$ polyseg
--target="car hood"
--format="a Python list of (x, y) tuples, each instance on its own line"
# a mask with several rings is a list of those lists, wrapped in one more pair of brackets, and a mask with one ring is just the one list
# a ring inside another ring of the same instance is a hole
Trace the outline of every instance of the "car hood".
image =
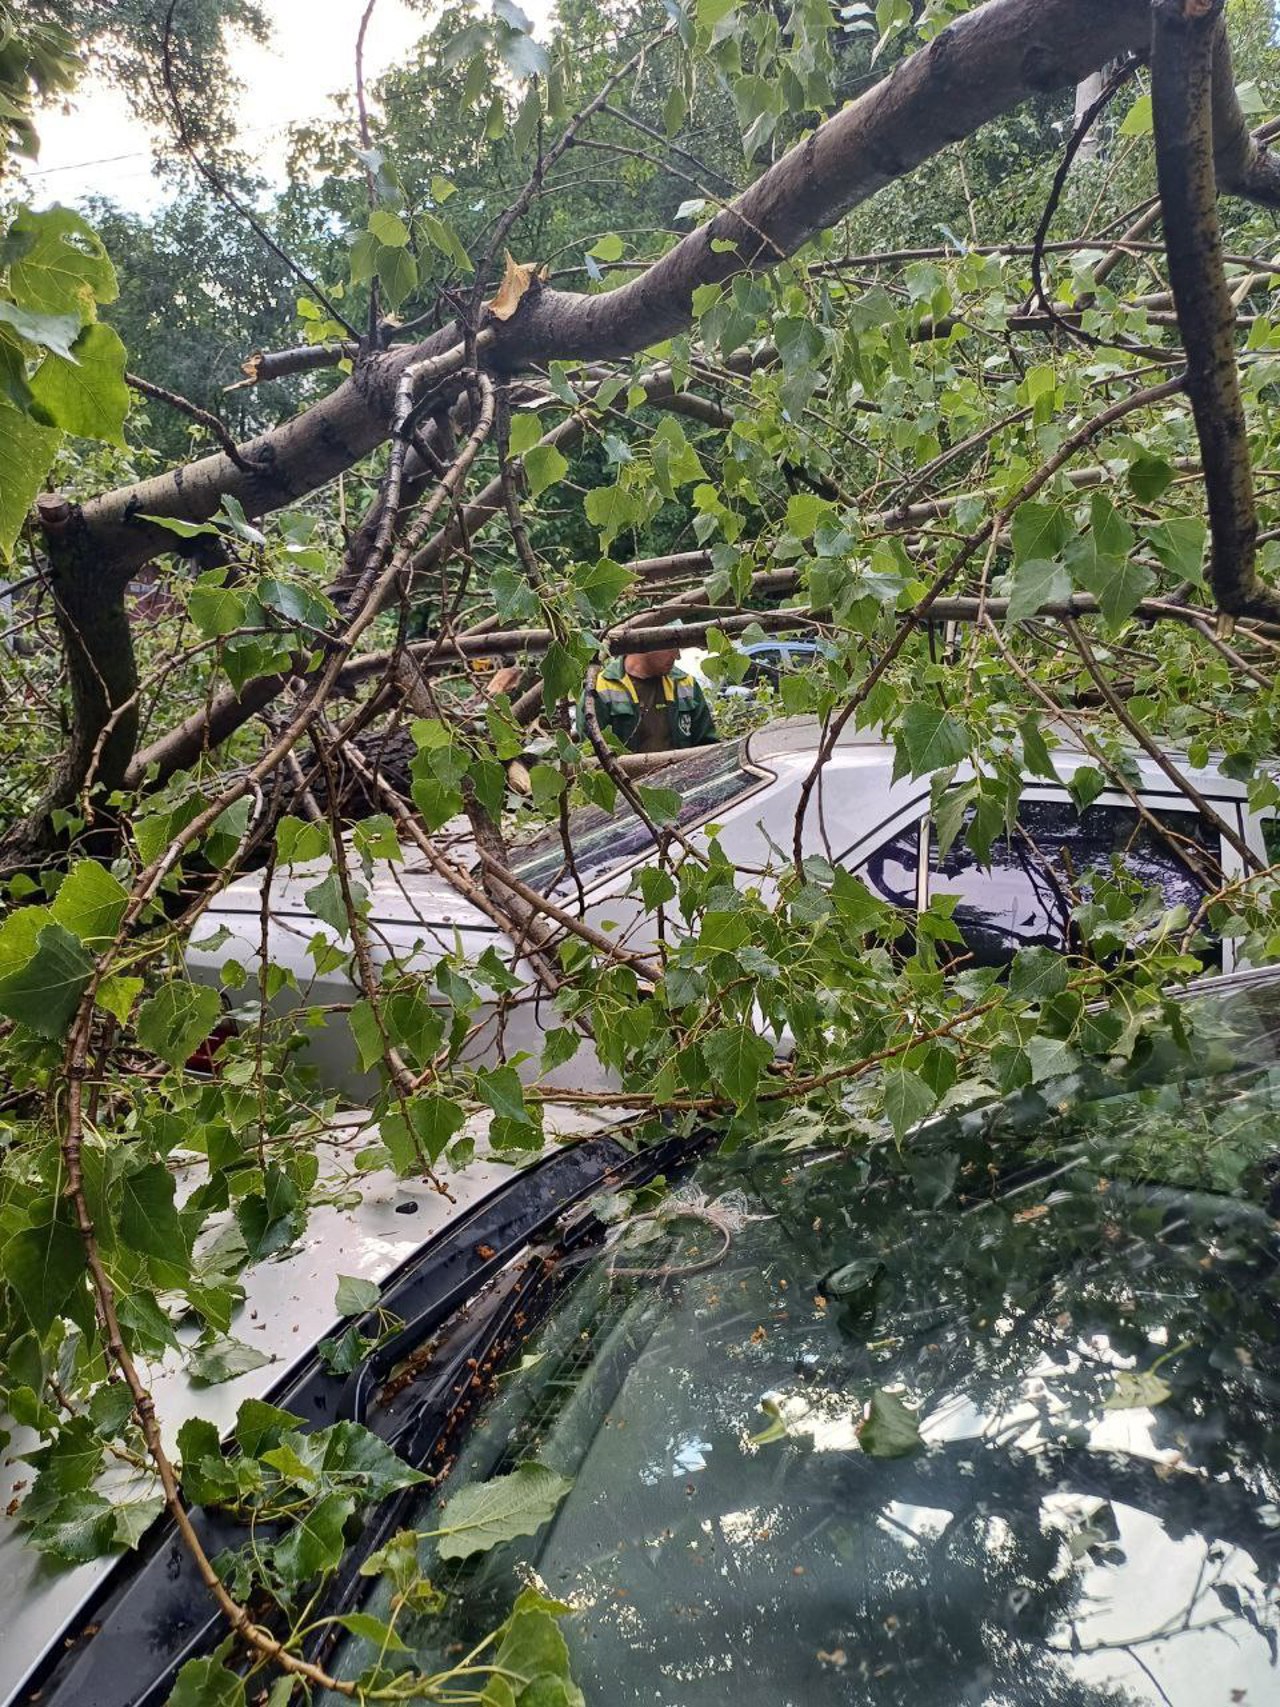
[[(455, 887), (411, 851), (401, 864), (379, 858), (366, 867), (348, 846), (347, 857), (350, 880), (366, 892), (370, 906), (369, 918), (379, 923), (411, 926), (418, 923), (490, 931), (495, 927), (487, 914), (464, 898)], [(334, 863), (327, 857), (276, 869), (272, 883), (272, 916), (316, 921), (317, 916), (306, 897), (330, 876)], [(218, 915), (257, 915), (261, 913), (264, 872), (253, 872), (236, 879), (221, 892), (209, 916), (215, 923)]]
[[(178, 1429), (189, 1417), (204, 1417), (226, 1435), (243, 1400), (267, 1395), (312, 1354), (317, 1342), (339, 1327), (335, 1298), (339, 1274), (382, 1283), (430, 1241), (512, 1178), (513, 1165), (484, 1151), (487, 1118), (477, 1118), (463, 1132), (476, 1138), (480, 1154), (465, 1170), (446, 1174), (447, 1196), (428, 1180), (398, 1179), (387, 1170), (362, 1177), (363, 1198), (354, 1208), (322, 1203), (312, 1210), (303, 1238), (280, 1259), (263, 1261), (243, 1273), (246, 1301), (231, 1323), (231, 1335), (266, 1358), (258, 1367), (217, 1385), (200, 1385), (188, 1374), (187, 1357), (196, 1336), (194, 1325), (177, 1328), (183, 1351), (142, 1369), (154, 1396), (167, 1448), (173, 1452)], [(27, 1543), (15, 1515), (0, 1518), (0, 1700), (11, 1703), (66, 1630), (87, 1607), (117, 1563), (118, 1555), (73, 1568), (54, 1569)], [(320, 1147), (322, 1173), (337, 1181), (350, 1178), (356, 1152), (376, 1141), (376, 1128), (364, 1113), (340, 1117)], [(0, 1413), (0, 1422), (12, 1434), (0, 1470), (0, 1506), (15, 1510), (34, 1473), (21, 1455), (37, 1448), (37, 1437)], [(587, 1137), (607, 1124), (577, 1110), (546, 1106), (546, 1129), (550, 1140)], [(108, 1496), (123, 1501), (155, 1492), (126, 1471)], [(193, 1160), (179, 1166), (179, 1191), (199, 1185), (200, 1164)]]

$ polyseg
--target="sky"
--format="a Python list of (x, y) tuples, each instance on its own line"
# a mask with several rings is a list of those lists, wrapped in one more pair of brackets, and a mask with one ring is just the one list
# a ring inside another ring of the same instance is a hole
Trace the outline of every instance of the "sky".
[[(265, 47), (235, 36), (230, 50), (231, 65), (245, 87), (240, 116), (240, 132), (267, 178), (279, 181), (283, 175), (285, 129), (291, 124), (316, 119), (332, 111), (331, 96), (353, 86), (354, 45), (365, 0), (264, 0), (274, 25), (273, 40)], [(31, 198), (40, 206), (53, 201), (75, 202), (94, 194), (109, 196), (132, 211), (143, 213), (160, 205), (166, 191), (150, 170), (156, 137), (131, 114), (122, 95), (89, 77), (80, 84), (71, 112), (46, 111), (37, 120), (42, 145), (39, 160), (26, 177)], [(423, 34), (428, 22), (403, 0), (378, 0), (366, 38), (365, 79), (374, 79)], [(537, 23), (546, 20), (552, 0), (523, 0), (524, 9)]]

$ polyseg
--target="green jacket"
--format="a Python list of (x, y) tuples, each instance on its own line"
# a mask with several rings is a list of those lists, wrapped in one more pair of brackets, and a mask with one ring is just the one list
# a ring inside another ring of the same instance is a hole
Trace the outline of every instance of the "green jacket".
[[(676, 665), (662, 680), (667, 707), (671, 749), (684, 749), (714, 742), (718, 739), (712, 716), (699, 683)], [(602, 732), (611, 732), (625, 748), (629, 748), (640, 721), (639, 700), (622, 658), (614, 658), (590, 678), (595, 710)], [(579, 706), (579, 731), (585, 734), (585, 715)]]

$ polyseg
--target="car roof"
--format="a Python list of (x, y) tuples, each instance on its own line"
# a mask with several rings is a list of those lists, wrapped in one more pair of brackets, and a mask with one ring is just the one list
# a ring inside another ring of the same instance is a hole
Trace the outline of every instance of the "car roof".
[[(722, 827), (722, 846), (732, 859), (754, 866), (768, 850), (760, 835), (762, 826), (775, 847), (790, 847), (793, 815), (803, 781), (813, 767), (822, 737), (822, 723), (814, 715), (775, 719), (731, 744), (740, 759), (741, 790), (686, 820), (686, 832), (708, 821)], [(926, 811), (931, 778), (895, 778), (896, 750), (877, 726), (861, 729), (849, 724), (842, 730), (823, 772), (829, 798), (823, 809), (827, 838), (835, 858), (865, 845), (895, 816), (916, 807)], [(377, 859), (366, 874), (352, 853), (351, 874), (367, 886), (373, 920), (437, 936), (440, 956), (455, 949), (457, 931), (490, 938), (499, 932), (493, 919), (463, 896), (410, 846), (401, 865)], [(300, 953), (321, 926), (306, 904), (306, 894), (330, 873), (330, 861), (323, 859), (274, 870), (272, 912), (277, 928), (295, 931)], [(1205, 767), (1192, 767), (1183, 754), (1169, 756), (1209, 799), (1245, 802), (1248, 785), (1222, 773), (1220, 756), (1212, 755)], [(206, 913), (205, 927), (216, 932), (219, 915), (260, 912), (262, 873), (251, 871), (228, 886)], [(1129, 755), (1142, 793), (1167, 797), (1170, 807), (1190, 807), (1167, 774), (1144, 752)], [(1092, 759), (1069, 727), (1049, 724), (1057, 741), (1052, 755), (1063, 782)], [(681, 766), (706, 765), (706, 752), (679, 756), (646, 779), (680, 791)], [(589, 887), (610, 883), (648, 855), (647, 847), (589, 878)], [(559, 834), (543, 830), (527, 844), (513, 848), (513, 859)], [(574, 821), (585, 826), (607, 815), (588, 806), (578, 810)], [(460, 832), (453, 856), (465, 866), (472, 843)], [(1027, 785), (1034, 790), (1061, 786), (1035, 777)], [(957, 768), (957, 780), (965, 781), (974, 774), (967, 762)], [(842, 774), (851, 781), (848, 788), (834, 786)]]

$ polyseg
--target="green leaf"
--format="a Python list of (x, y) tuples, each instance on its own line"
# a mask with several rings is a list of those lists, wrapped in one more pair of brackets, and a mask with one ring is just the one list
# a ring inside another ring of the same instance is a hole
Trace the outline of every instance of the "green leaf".
[(365, 1278), (339, 1275), (335, 1302), (337, 1313), (342, 1317), (364, 1314), (376, 1306), (381, 1295), (381, 1290), (378, 1284)]
[(529, 1114), (524, 1100), (521, 1083), (515, 1068), (508, 1064), (492, 1070), (482, 1070), (476, 1073), (475, 1086), (476, 1093), (500, 1117), (521, 1123), (529, 1123)]
[(1025, 767), (1031, 775), (1042, 776), (1054, 781), (1059, 780), (1043, 733), (1035, 714), (1028, 714), (1019, 725)]
[(62, 1498), (28, 1533), (27, 1540), (40, 1553), (67, 1565), (83, 1564), (108, 1554), (116, 1549), (116, 1506), (97, 1494), (81, 1490)]
[(418, 268), (413, 256), (405, 247), (382, 246), (378, 249), (376, 259), (377, 272), (387, 304), (392, 310), (396, 309), (415, 288), (418, 282)]
[(448, 222), (423, 209), (418, 216), (419, 224), (433, 246), (450, 259), (462, 274), (474, 273), (474, 265), (454, 226)]
[(400, 217), (393, 212), (381, 208), (370, 213), (368, 221), (368, 229), (380, 245), (392, 247), (405, 247), (411, 240), (409, 230)]
[(596, 259), (611, 263), (621, 259), (625, 251), (625, 246), (621, 237), (612, 232), (601, 237), (587, 252)]
[(1039, 559), (1029, 559), (1019, 565), (1013, 576), (1010, 588), (1007, 621), (1015, 622), (1033, 615), (1045, 604), (1064, 602), (1070, 598), (1072, 587), (1071, 577), (1063, 565), (1054, 561)]
[(367, 1428), (350, 1421), (342, 1421), (327, 1428), (309, 1433), (298, 1431), (283, 1434), (277, 1446), (258, 1454), (262, 1460), (305, 1488), (339, 1488), (371, 1500), (428, 1480), (424, 1473), (414, 1470)]
[(328, 826), (322, 823), (312, 823), (286, 815), (276, 826), (276, 844), (279, 859), (286, 864), (304, 863), (328, 855), (330, 848), (330, 835)]
[(175, 1680), (175, 1686), (168, 1699), (167, 1707), (245, 1707), (246, 1698), (243, 1680), (224, 1666), (214, 1657), (189, 1660), (180, 1669)]
[(77, 1232), (59, 1219), (46, 1224), (21, 1230), (11, 1237), (0, 1252), (0, 1270), (18, 1298), (31, 1324), (41, 1336), (48, 1330), (86, 1273), (84, 1245)]
[(1127, 476), (1130, 489), (1141, 502), (1149, 503), (1160, 497), (1176, 477), (1174, 468), (1165, 458), (1149, 454), (1141, 454), (1130, 465)]
[[(969, 735), (963, 724), (939, 706), (925, 701), (915, 701), (906, 708), (895, 736), (898, 752), (894, 778), (908, 767), (912, 776), (918, 777), (958, 763), (968, 755)], [(905, 754), (906, 768), (901, 764)]]
[(600, 529), (603, 544), (605, 548), (619, 532), (641, 519), (644, 510), (635, 495), (618, 485), (597, 487), (588, 492), (584, 500), (584, 511), (587, 519)]
[(30, 381), (33, 403), (38, 406), (47, 422), (71, 434), (124, 447), (123, 424), (129, 408), (130, 394), (124, 379), (125, 348), (117, 332), (103, 323), (95, 322), (85, 327), (74, 345), (74, 361), (49, 353)]
[(74, 865), (59, 888), (50, 909), (52, 916), (83, 942), (107, 942), (114, 938), (128, 901), (128, 893), (121, 883), (99, 863), (83, 859)]
[(682, 798), (675, 789), (636, 784), (636, 793), (642, 807), (657, 825), (672, 824), (679, 821)]
[(445, 1505), (438, 1530), (431, 1532), (437, 1539), (437, 1550), (443, 1559), (462, 1559), (519, 1537), (533, 1534), (552, 1517), (573, 1483), (541, 1464), (532, 1461), (520, 1464), (515, 1471), (482, 1484), (461, 1488)]
[(584, 565), (574, 570), (572, 577), (576, 592), (583, 597), (593, 616), (603, 616), (612, 610), (621, 596), (632, 584), (634, 578), (630, 569), (603, 556), (593, 563)]
[(184, 1261), (188, 1254), (188, 1239), (174, 1204), (175, 1182), (167, 1167), (158, 1161), (126, 1176), (123, 1185), (120, 1233), (126, 1247), (169, 1261)]
[(1061, 953), (1046, 947), (1034, 947), (1020, 950), (1015, 954), (1010, 974), (1008, 987), (1010, 996), (1018, 1000), (1042, 1002), (1051, 998), (1066, 988), (1068, 977), (1067, 962)]
[(122, 1025), (127, 1024), (135, 1002), (144, 987), (144, 981), (141, 977), (113, 974), (101, 980), (98, 986), (95, 999), (98, 1006), (110, 1014)]
[(703, 1041), (702, 1051), (716, 1088), (731, 1097), (740, 1108), (753, 1098), (762, 1074), (773, 1057), (773, 1046), (751, 1027), (740, 1025), (722, 1028), (708, 1035)]
[(1164, 566), (1176, 580), (1188, 580), (1203, 585), (1203, 567), (1207, 530), (1205, 522), (1199, 517), (1176, 516), (1144, 529), (1146, 537)]
[(116, 276), (101, 239), (79, 215), (66, 207), (56, 206), (38, 213), (22, 208), (10, 228), (10, 240), (18, 252), (9, 269), (10, 295), (25, 308), (45, 314), (76, 315), (83, 322), (94, 317), (94, 304), (112, 302), (117, 294)]
[(189, 1357), (187, 1371), (189, 1379), (198, 1386), (216, 1385), (257, 1369), (271, 1361), (266, 1354), (230, 1336), (213, 1336), (199, 1343)]
[(55, 430), (38, 424), (0, 395), (0, 556), (8, 556), (57, 451), (61, 435)]
[(829, 501), (810, 493), (794, 494), (788, 501), (786, 513), (786, 529), (799, 540), (809, 539), (823, 520), (834, 514), (834, 507)]
[(1100, 557), (1125, 558), (1133, 548), (1135, 536), (1132, 528), (1105, 494), (1095, 491), (1090, 500), (1091, 529), (1096, 551)]
[(138, 1015), (137, 1034), (139, 1044), (173, 1066), (182, 1066), (209, 1035), (221, 1013), (221, 1003), (217, 990), (178, 980), (165, 985), (143, 1005)]
[(285, 1433), (296, 1431), (301, 1419), (295, 1414), (257, 1398), (250, 1398), (243, 1401), (238, 1409), (234, 1431), (235, 1439), (244, 1454), (249, 1457), (257, 1457), (279, 1443)]
[(551, 445), (535, 445), (523, 454), (523, 464), (531, 496), (537, 498), (543, 491), (563, 478), (569, 467), (568, 461), (557, 448)]
[(158, 1495), (150, 1498), (113, 1503), (114, 1523), (113, 1545), (119, 1548), (130, 1549), (136, 1547), (165, 1509), (165, 1500)]
[(1141, 137), (1151, 135), (1154, 127), (1152, 97), (1150, 93), (1144, 93), (1137, 96), (1119, 127), (1118, 134), (1125, 137)]
[(7, 324), (20, 338), (73, 361), (72, 347), (82, 328), (79, 315), (64, 315), (44, 314), (24, 309), (20, 304), (0, 299), (0, 324)]
[(351, 243), (349, 259), (350, 279), (353, 287), (367, 282), (375, 276), (377, 269), (377, 255), (381, 245), (372, 233), (365, 231), (356, 235)]
[(352, 1634), (386, 1652), (407, 1653), (411, 1651), (390, 1624), (368, 1613), (355, 1612), (339, 1615), (338, 1622)]
[[(321, 882), (306, 891), (303, 896), (308, 910), (317, 918), (330, 925), (340, 937), (348, 937), (351, 928), (338, 875), (332, 870)], [(353, 879), (349, 883), (353, 905), (359, 915), (367, 898), (367, 891), (361, 883)]]
[(1016, 564), (1029, 560), (1050, 560), (1056, 557), (1072, 536), (1073, 529), (1070, 517), (1062, 507), (1029, 502), (1018, 507), (1012, 519), (1011, 533)]
[(1036, 1084), (1073, 1072), (1079, 1064), (1079, 1057), (1070, 1044), (1064, 1040), (1038, 1035), (1031, 1038), (1026, 1045), (1026, 1050), (1031, 1066), (1031, 1083)]
[[(515, 1679), (520, 1693), (511, 1696), (524, 1707), (582, 1707), (584, 1698), (570, 1679), (570, 1659), (567, 1644), (556, 1620), (560, 1614), (557, 1603), (532, 1604), (525, 1591), (507, 1623), (494, 1662), (500, 1674), (499, 1682)], [(500, 1696), (495, 1703), (485, 1699), (482, 1707), (507, 1707)]]
[(867, 1415), (857, 1427), (857, 1436), (862, 1450), (872, 1457), (893, 1458), (907, 1456), (921, 1449), (924, 1443), (920, 1434), (915, 1413), (908, 1409), (899, 1398), (884, 1389), (877, 1389), (871, 1398)]
[(123, 1381), (105, 1382), (96, 1388), (89, 1401), (88, 1414), (95, 1429), (102, 1437), (111, 1438), (117, 1435), (133, 1414), (133, 1399), (130, 1391)]
[(536, 414), (518, 413), (511, 417), (509, 439), (509, 451), (512, 456), (522, 455), (536, 445), (543, 434), (542, 423)]
[(895, 1139), (899, 1140), (932, 1111), (936, 1101), (935, 1093), (916, 1073), (907, 1069), (893, 1069), (884, 1074), (884, 1105)]
[(1095, 766), (1085, 765), (1078, 766), (1067, 782), (1067, 788), (1078, 811), (1082, 812), (1088, 808), (1107, 787), (1107, 779), (1103, 772)]
[(193, 523), (182, 518), (156, 514), (144, 513), (137, 518), (151, 523), (184, 539), (202, 536), (211, 536), (216, 537), (222, 532), (214, 522)]
[(410, 1122), (429, 1164), (439, 1159), (448, 1144), (465, 1123), (467, 1116), (461, 1105), (447, 1098), (432, 1093), (413, 1098), (408, 1107)]
[(234, 634), (244, 623), (249, 605), (245, 594), (234, 588), (224, 586), (225, 570), (212, 570), (201, 576), (187, 594), (188, 613), (203, 638), (216, 638)]
[(40, 1035), (57, 1040), (65, 1033), (92, 971), (93, 961), (79, 939), (53, 918), (49, 909), (31, 906), (13, 911), (0, 928), (0, 1011)]
[(1154, 574), (1134, 558), (1082, 557), (1075, 567), (1076, 579), (1097, 597), (1100, 609), (1109, 622), (1118, 623), (1127, 619), (1156, 582)]

